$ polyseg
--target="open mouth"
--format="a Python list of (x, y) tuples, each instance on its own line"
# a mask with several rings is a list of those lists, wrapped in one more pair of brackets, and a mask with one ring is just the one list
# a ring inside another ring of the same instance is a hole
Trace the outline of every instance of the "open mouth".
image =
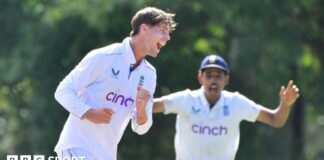
[(212, 85), (209, 87), (209, 91), (213, 92), (217, 92), (218, 89), (216, 85)]
[(160, 50), (165, 44), (161, 42), (158, 42), (157, 45), (157, 49)]

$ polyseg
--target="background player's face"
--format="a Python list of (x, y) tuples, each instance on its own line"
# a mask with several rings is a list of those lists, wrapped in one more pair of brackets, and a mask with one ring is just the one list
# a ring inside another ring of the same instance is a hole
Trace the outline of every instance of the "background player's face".
[(215, 68), (206, 68), (205, 70), (198, 75), (198, 78), (200, 83), (204, 88), (206, 97), (210, 104), (211, 103), (215, 103), (218, 99), (220, 96), (220, 94), (221, 92), (228, 83), (229, 79), (229, 76), (222, 71), (221, 69)]

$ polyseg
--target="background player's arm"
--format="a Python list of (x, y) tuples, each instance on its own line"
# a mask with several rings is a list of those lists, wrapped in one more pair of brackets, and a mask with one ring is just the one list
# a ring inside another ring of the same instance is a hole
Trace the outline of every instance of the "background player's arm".
[(289, 82), (286, 88), (282, 85), (280, 92), (280, 103), (278, 107), (274, 110), (269, 109), (265, 107), (262, 108), (257, 118), (257, 120), (264, 123), (277, 128), (282, 127), (286, 122), (293, 104), (299, 96), (299, 90), (296, 85), (294, 85), (293, 81), (289, 81)]
[(164, 112), (165, 111), (164, 102), (161, 98), (155, 98), (154, 100), (153, 109), (153, 113), (157, 113)]

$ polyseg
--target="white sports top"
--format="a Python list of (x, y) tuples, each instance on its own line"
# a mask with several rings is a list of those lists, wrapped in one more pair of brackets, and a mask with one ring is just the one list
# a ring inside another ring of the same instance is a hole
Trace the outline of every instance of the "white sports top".
[[(70, 114), (61, 133), (59, 141), (55, 148), (55, 152), (60, 152), (65, 149), (76, 147), (83, 148), (90, 152), (100, 160), (115, 160), (117, 155), (117, 146), (131, 118), (132, 120), (132, 127), (133, 131), (139, 134), (143, 134), (147, 132), (152, 124), (152, 107), (153, 103), (152, 98), (148, 103), (146, 109), (148, 120), (145, 124), (139, 125), (136, 122), (136, 108), (135, 103), (138, 85), (149, 91), (153, 97), (156, 85), (156, 73), (155, 68), (144, 59), (136, 69), (131, 71), (136, 59), (130, 45), (130, 39), (128, 36), (123, 42), (110, 45), (106, 47), (94, 50), (87, 54), (83, 59), (64, 79), (57, 88), (55, 95), (56, 100), (66, 109), (70, 112)], [(99, 108), (104, 107), (110, 108), (115, 112), (109, 124), (95, 124), (85, 119), (80, 118), (91, 108)]]
[(243, 120), (254, 122), (260, 111), (260, 106), (237, 92), (234, 93), (226, 91), (222, 91), (220, 99), (218, 101), (211, 110), (204, 94), (203, 88), (193, 91), (187, 89), (187, 90), (182, 91), (163, 97), (165, 108), (165, 114), (173, 113), (177, 114), (175, 142), (176, 156), (176, 160), (234, 160), (238, 148), (240, 136), (239, 124)]

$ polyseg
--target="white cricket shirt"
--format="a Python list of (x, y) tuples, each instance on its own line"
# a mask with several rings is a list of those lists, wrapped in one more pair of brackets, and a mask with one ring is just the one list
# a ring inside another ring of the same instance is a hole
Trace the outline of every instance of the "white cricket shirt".
[[(146, 110), (148, 120), (145, 124), (139, 125), (136, 122), (136, 107), (135, 103), (138, 85), (149, 91), (153, 97), (156, 85), (156, 73), (155, 68), (148, 63), (144, 58), (135, 70), (131, 71), (136, 59), (130, 45), (130, 38), (126, 37), (123, 42), (110, 45), (106, 47), (94, 50), (87, 54), (83, 59), (63, 80), (59, 85), (55, 93), (56, 100), (66, 109), (70, 112), (70, 114), (61, 133), (58, 143), (55, 148), (55, 152), (60, 152), (65, 149), (76, 147), (85, 149), (93, 154), (97, 160), (115, 160), (117, 153), (117, 146), (127, 125), (132, 118), (132, 130), (139, 134), (143, 134), (147, 132), (152, 124), (152, 107), (153, 103), (152, 99), (147, 103)], [(100, 108), (105, 107), (112, 109), (115, 112), (109, 124), (95, 124), (85, 119), (80, 118), (91, 108)]]
[(220, 99), (218, 101), (211, 110), (204, 93), (203, 88), (194, 91), (186, 90), (174, 93), (163, 97), (165, 109), (165, 114), (169, 114), (172, 113), (177, 114), (176, 124), (175, 147), (177, 160), (234, 160), (238, 148), (240, 136), (239, 124), (243, 120), (254, 122), (256, 119), (260, 111), (260, 106), (237, 92), (234, 93), (226, 91), (222, 91)]

